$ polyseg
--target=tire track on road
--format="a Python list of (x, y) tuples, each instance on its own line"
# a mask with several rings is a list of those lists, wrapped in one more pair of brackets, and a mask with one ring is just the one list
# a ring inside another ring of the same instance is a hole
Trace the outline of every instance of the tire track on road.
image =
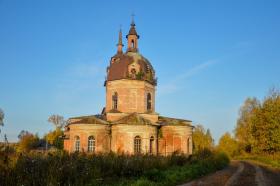
[(264, 175), (262, 169), (257, 165), (253, 164), (253, 167), (254, 165), (256, 171), (255, 180), (258, 185), (259, 186), (267, 186), (266, 181), (264, 177)]
[(244, 164), (245, 163), (241, 162), (240, 161), (239, 166), (237, 170), (229, 179), (226, 183), (225, 186), (230, 186), (234, 185), (237, 181), (237, 180), (240, 176), (244, 169)]

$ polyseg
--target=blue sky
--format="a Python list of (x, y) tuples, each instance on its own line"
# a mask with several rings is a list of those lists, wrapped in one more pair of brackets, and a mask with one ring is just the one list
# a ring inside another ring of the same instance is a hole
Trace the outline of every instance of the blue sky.
[(122, 25), (124, 35), (128, 32), (130, 21), (130, 16), (134, 11), (137, 31), (140, 36), (139, 45), (140, 52), (151, 61), (156, 71), (158, 82), (156, 101), (156, 109), (161, 115), (189, 119), (196, 124), (201, 124), (206, 128), (210, 128), (216, 142), (225, 131), (233, 131), (238, 115), (238, 111), (246, 97), (254, 96), (262, 100), (271, 86), (280, 86), (280, 1), (241, 0), (187, 1), (188, 0), (160, 1), (143, 0), (135, 1), (57, 1), (53, 0), (47, 1), (16, 1), (0, 0), (0, 107), (5, 111), (5, 125), (0, 136), (2, 141), (4, 132), (10, 141), (16, 141), (20, 130), (27, 130), (42, 135), (54, 127), (46, 121), (51, 114), (59, 114), (67, 118), (72, 116), (87, 115), (100, 113), (105, 103), (105, 89), (103, 85), (105, 73), (110, 57), (116, 53), (116, 47), (119, 25)]

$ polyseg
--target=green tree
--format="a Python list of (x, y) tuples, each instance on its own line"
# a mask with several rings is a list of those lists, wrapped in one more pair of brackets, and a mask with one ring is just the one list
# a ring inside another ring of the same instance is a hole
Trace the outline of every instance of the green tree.
[(253, 121), (256, 115), (257, 110), (260, 108), (260, 102), (255, 98), (247, 98), (242, 106), (239, 111), (239, 116), (235, 130), (235, 137), (239, 144), (240, 148), (242, 151), (251, 152), (253, 141), (252, 131)]
[(194, 128), (193, 135), (193, 140), (194, 148), (194, 152), (197, 152), (206, 149), (212, 149), (214, 145), (213, 138), (212, 138), (210, 130), (208, 129), (206, 133), (205, 130), (203, 126), (202, 125), (198, 125)]
[(236, 140), (230, 135), (231, 134), (227, 132), (220, 138), (218, 146), (218, 150), (225, 153), (229, 156), (232, 157), (238, 154), (239, 153), (238, 150), (238, 144)]
[(39, 143), (39, 139), (38, 135), (35, 135), (27, 131), (22, 130), (18, 136), (19, 140), (18, 147), (18, 151), (23, 152), (29, 152), (31, 150), (36, 148), (37, 146), (38, 148)]

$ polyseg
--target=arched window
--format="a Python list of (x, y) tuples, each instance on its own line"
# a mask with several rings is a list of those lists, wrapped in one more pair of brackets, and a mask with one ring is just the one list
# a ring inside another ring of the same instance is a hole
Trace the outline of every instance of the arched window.
[(147, 110), (150, 111), (152, 106), (151, 95), (149, 92), (147, 95)]
[(135, 46), (134, 40), (131, 41), (132, 45), (132, 48), (136, 47)]
[(88, 152), (95, 152), (95, 138), (92, 136), (91, 135), (88, 139)]
[(80, 151), (80, 140), (79, 136), (76, 136), (75, 139), (75, 151), (78, 152)]
[(150, 142), (149, 153), (152, 154), (153, 154), (154, 138), (152, 135), (150, 138)]
[(136, 136), (134, 139), (134, 153), (136, 154), (140, 154), (141, 152), (141, 137), (140, 136)]
[(116, 91), (112, 97), (113, 107), (114, 110), (117, 110), (118, 106), (118, 95)]

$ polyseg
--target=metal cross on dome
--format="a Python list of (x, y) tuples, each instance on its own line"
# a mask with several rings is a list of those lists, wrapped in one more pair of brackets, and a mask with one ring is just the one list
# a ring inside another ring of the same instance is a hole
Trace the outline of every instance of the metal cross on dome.
[(131, 24), (134, 25), (135, 24), (134, 21), (135, 14), (133, 13), (132, 12), (131, 17), (132, 21)]

